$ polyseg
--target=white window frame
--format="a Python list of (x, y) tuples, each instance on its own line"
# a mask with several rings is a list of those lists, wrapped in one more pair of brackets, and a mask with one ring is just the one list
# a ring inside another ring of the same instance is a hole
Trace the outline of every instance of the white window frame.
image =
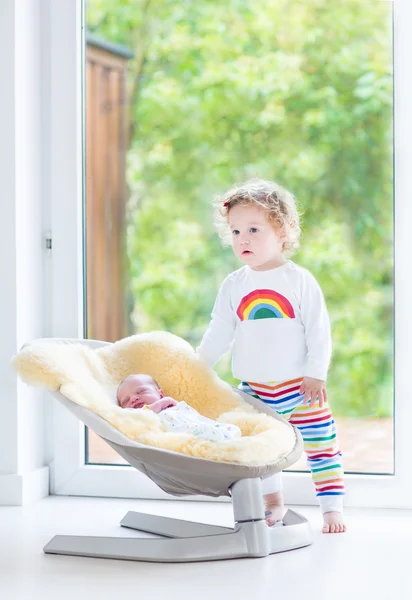
[[(52, 309), (50, 330), (53, 337), (83, 337), (83, 267), (82, 200), (84, 191), (83, 164), (83, 44), (82, 0), (49, 0), (50, 56), (49, 82), (50, 86), (49, 107), (50, 162), (49, 185), (50, 220), (53, 242), (51, 276)], [(409, 230), (412, 222), (412, 179), (409, 174), (412, 161), (412, 74), (407, 56), (412, 56), (412, 7), (409, 0), (396, 0), (394, 8), (395, 118), (394, 122), (395, 140), (395, 380), (395, 472), (394, 476), (366, 475), (346, 475), (345, 506), (412, 508), (412, 480), (409, 461), (409, 424), (412, 420), (412, 403), (410, 399), (410, 363), (408, 351), (412, 337), (412, 289), (409, 258), (412, 254), (412, 237)], [(146, 477), (130, 467), (85, 465), (85, 443), (84, 426), (53, 401), (54, 454), (51, 488), (53, 494), (117, 497), (170, 498)], [(283, 477), (285, 498), (291, 504), (316, 504), (311, 476), (307, 473), (285, 473)]]

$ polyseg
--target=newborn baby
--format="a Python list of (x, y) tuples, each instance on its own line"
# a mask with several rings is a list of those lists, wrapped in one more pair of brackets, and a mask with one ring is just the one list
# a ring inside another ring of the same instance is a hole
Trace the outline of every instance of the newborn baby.
[(125, 409), (150, 409), (158, 414), (167, 432), (187, 433), (192, 434), (202, 439), (212, 441), (221, 441), (241, 438), (241, 431), (237, 426), (229, 424), (219, 423), (201, 415), (183, 401), (178, 402), (173, 398), (165, 395), (157, 383), (151, 376), (144, 374), (133, 374), (122, 380), (117, 388), (117, 400), (120, 406)]

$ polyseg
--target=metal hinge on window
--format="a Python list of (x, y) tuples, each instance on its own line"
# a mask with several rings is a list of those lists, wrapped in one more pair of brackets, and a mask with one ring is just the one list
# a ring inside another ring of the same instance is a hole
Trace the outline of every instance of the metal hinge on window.
[(52, 237), (51, 232), (46, 232), (45, 237), (45, 244), (46, 250), (52, 250)]

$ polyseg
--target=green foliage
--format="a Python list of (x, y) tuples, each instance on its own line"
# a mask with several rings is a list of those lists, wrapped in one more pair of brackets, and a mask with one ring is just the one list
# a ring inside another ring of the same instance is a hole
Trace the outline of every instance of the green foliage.
[[(130, 66), (132, 136), (128, 156), (127, 182), (130, 189), (128, 243), (136, 331), (166, 328), (196, 344), (205, 330), (218, 286), (227, 273), (239, 266), (230, 250), (222, 248), (213, 228), (210, 199), (237, 181), (254, 176), (275, 179), (295, 193), (303, 213), (302, 249), (294, 259), (314, 273), (324, 290), (332, 320), (335, 353), (329, 379), (329, 394), (336, 414), (390, 416), (393, 405), (392, 382), (392, 263), (392, 52), (390, 3), (352, 0), (337, 3), (324, 0), (214, 0), (89, 0), (87, 14), (88, 28), (113, 41), (129, 46), (136, 54)], [(230, 381), (228, 357), (223, 358), (217, 370)]]

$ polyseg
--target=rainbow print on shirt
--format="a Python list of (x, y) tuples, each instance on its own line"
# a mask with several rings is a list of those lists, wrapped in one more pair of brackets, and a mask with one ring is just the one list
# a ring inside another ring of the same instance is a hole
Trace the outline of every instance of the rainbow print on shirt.
[(244, 297), (241, 301), (236, 312), (241, 321), (274, 318), (295, 318), (294, 310), (289, 300), (279, 293), (273, 290), (267, 289), (259, 289), (251, 292)]

